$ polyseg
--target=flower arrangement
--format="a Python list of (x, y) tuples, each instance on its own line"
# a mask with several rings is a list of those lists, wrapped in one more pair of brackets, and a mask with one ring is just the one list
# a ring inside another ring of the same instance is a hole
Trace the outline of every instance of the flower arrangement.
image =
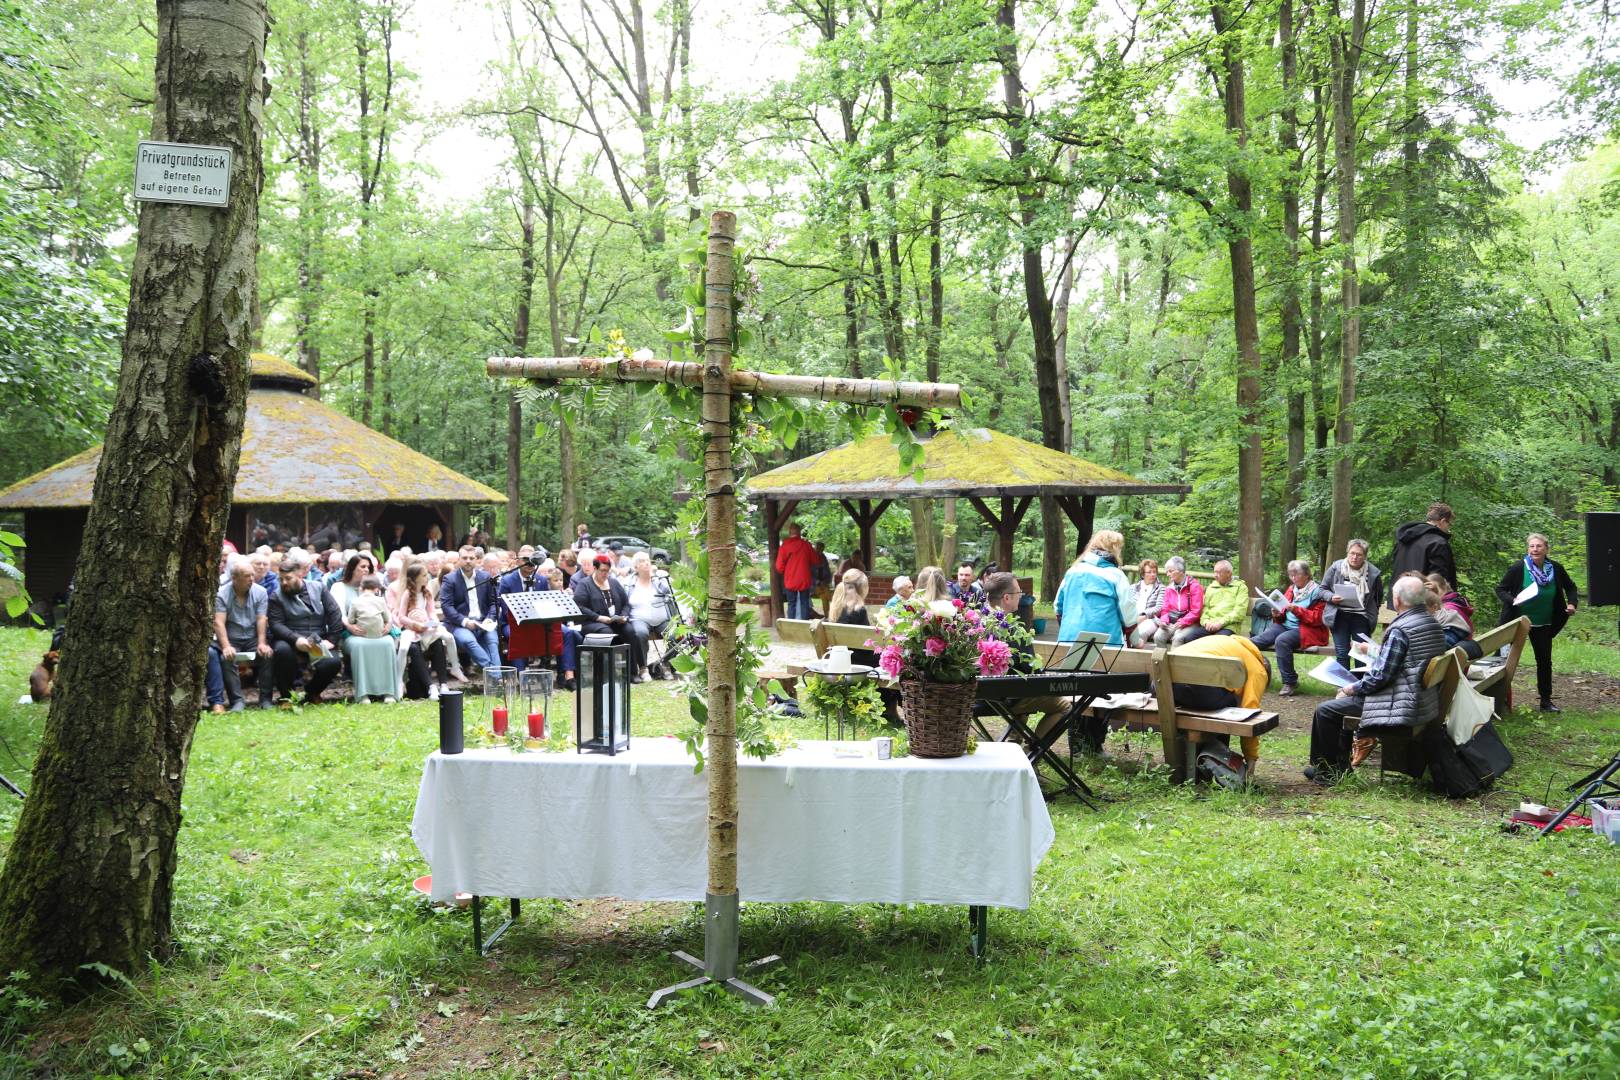
[(983, 676), (1007, 675), (1019, 650), (1029, 648), (1034, 638), (1022, 622), (1012, 614), (967, 604), (960, 600), (940, 600), (926, 604), (913, 599), (898, 606), (894, 617), (873, 644), (881, 647), (879, 666), (889, 677), (940, 683), (966, 683)]

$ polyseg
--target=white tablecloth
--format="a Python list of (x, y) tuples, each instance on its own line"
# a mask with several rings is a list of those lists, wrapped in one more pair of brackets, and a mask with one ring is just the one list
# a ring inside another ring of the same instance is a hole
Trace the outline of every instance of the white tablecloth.
[[(754, 901), (911, 902), (1028, 908), (1032, 875), (1055, 836), (1035, 775), (1018, 746), (983, 742), (972, 756), (945, 760), (836, 757), (829, 743), (809, 742), (763, 763), (746, 757), (739, 762), (739, 886), (741, 899)], [(618, 898), (642, 900), (702, 900), (706, 890), (706, 788), (682, 746), (672, 738), (635, 739), (629, 751), (618, 755), (513, 753), (504, 748), (469, 750), (460, 755), (432, 754), (425, 763), (411, 834), (432, 869), (434, 899), (450, 899), (457, 891), (497, 897)]]

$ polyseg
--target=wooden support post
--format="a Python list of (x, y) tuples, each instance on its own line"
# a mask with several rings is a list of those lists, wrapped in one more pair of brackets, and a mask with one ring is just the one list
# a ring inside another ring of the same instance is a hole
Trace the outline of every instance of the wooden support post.
[(859, 547), (863, 563), (869, 575), (872, 571), (875, 559), (873, 527), (875, 523), (875, 517), (872, 512), (872, 502), (866, 498), (859, 501), (861, 515), (859, 521)]

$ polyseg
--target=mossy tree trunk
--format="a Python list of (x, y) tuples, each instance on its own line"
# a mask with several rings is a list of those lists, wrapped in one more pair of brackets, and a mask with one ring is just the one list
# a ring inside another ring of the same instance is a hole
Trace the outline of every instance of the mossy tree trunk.
[(132, 974), (172, 949), (171, 900), (186, 763), (200, 707), (205, 649), (210, 636), (215, 574), (238, 462), (248, 380), (265, 84), (262, 63), (268, 24), (264, 0), (159, 0), (154, 140), (230, 147), (234, 154), (228, 208), (146, 204), (141, 211), (120, 377), (97, 475), (76, 586), (59, 678), (26, 800), (0, 884), (0, 965), (33, 972), (52, 991), (92, 961)]

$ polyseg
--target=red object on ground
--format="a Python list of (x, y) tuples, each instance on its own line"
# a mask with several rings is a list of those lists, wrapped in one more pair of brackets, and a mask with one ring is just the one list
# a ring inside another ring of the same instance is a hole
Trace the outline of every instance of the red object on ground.
[[(425, 896), (430, 896), (432, 888), (432, 875), (424, 875), (415, 879), (412, 884), (415, 890)], [(457, 892), (455, 899), (456, 905), (463, 907), (469, 905), (472, 899), (471, 894)]]

